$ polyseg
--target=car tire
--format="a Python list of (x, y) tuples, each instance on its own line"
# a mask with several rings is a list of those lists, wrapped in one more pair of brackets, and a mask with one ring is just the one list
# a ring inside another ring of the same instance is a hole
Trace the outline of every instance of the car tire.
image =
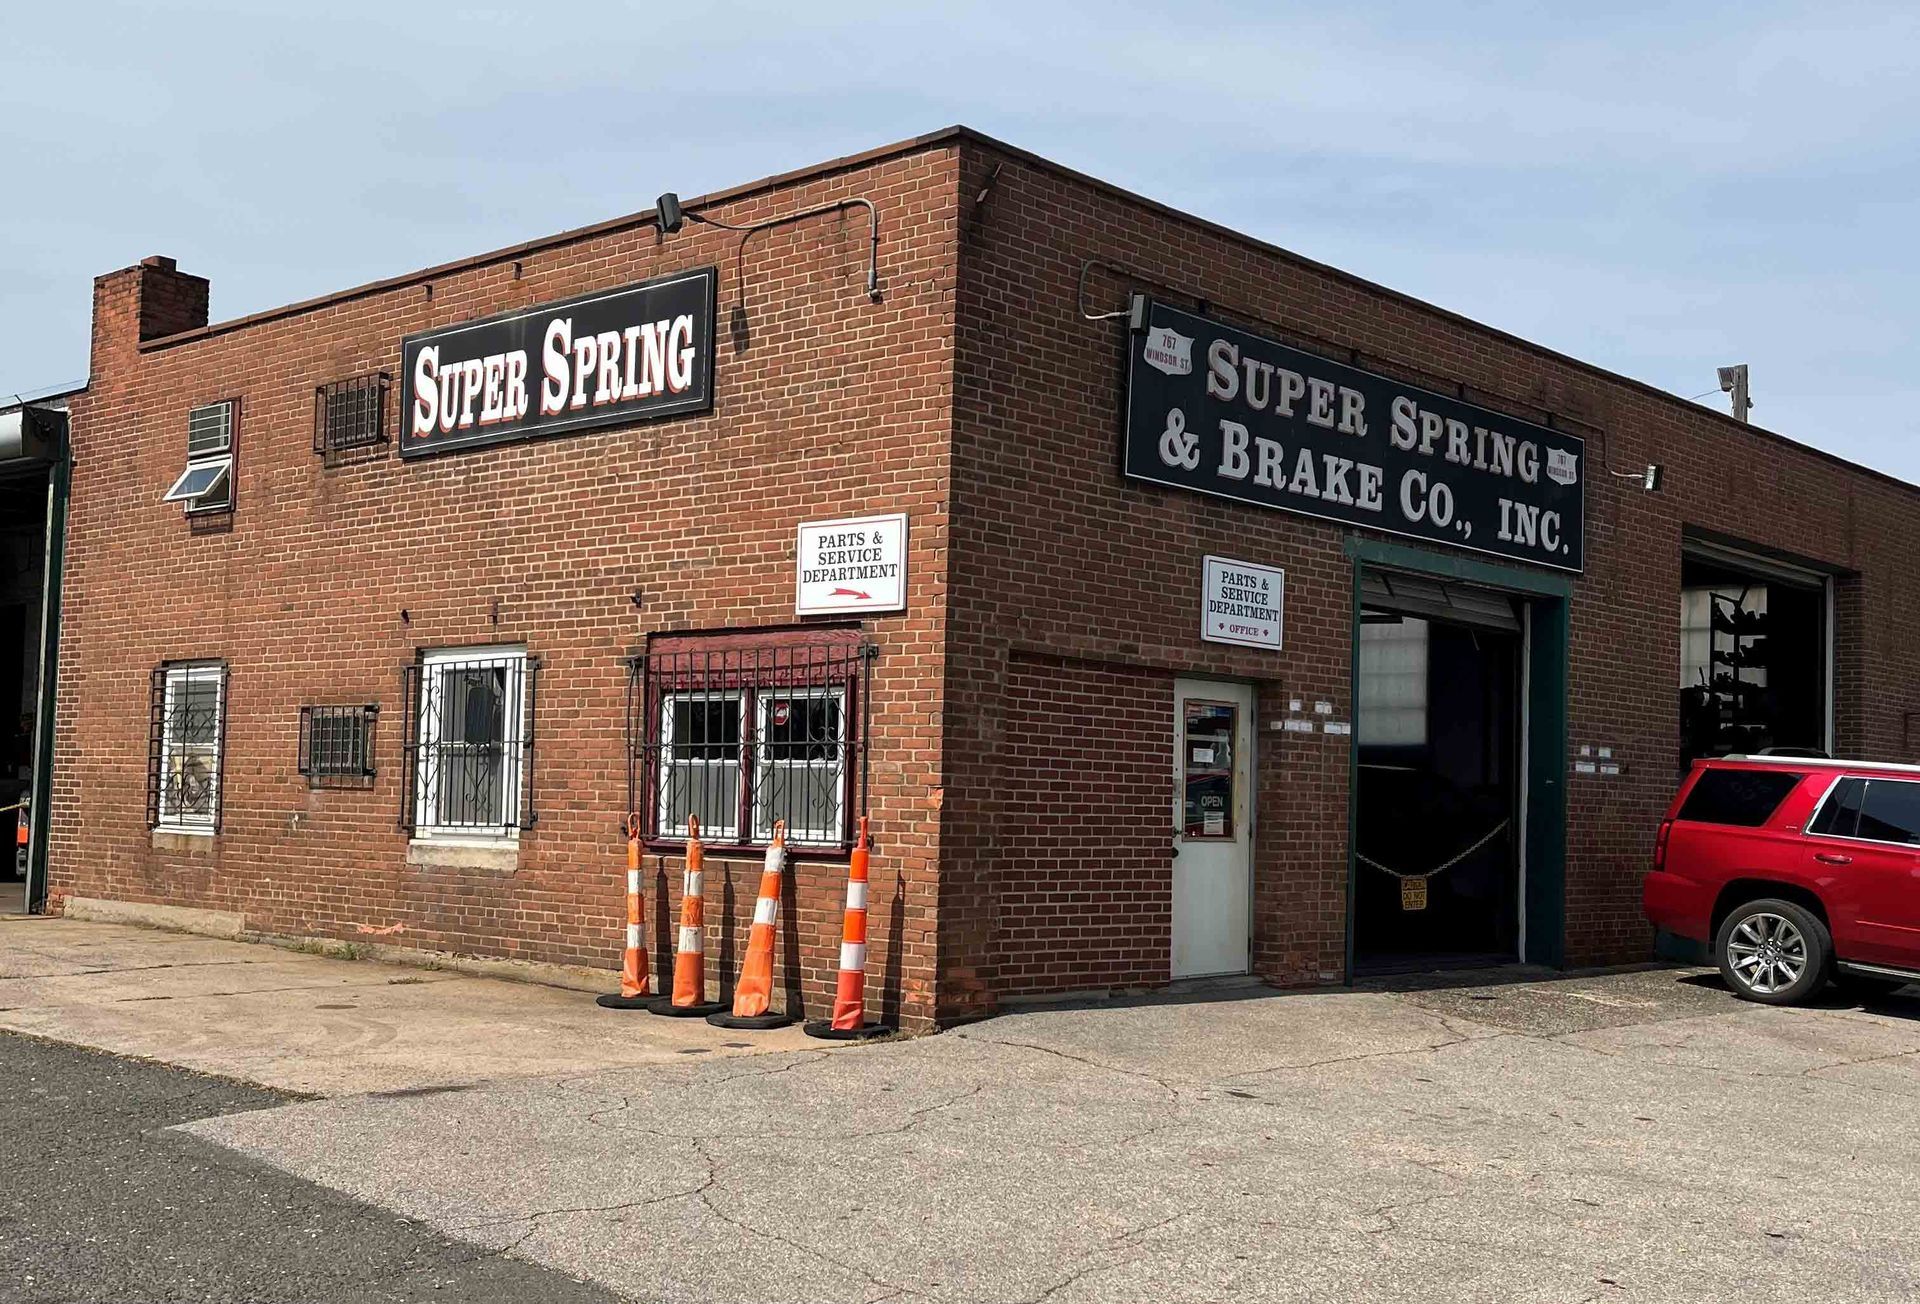
[(1772, 1005), (1788, 1005), (1802, 1002), (1818, 992), (1828, 980), (1832, 954), (1831, 936), (1822, 920), (1800, 905), (1782, 899), (1764, 898), (1742, 903), (1731, 911), (1716, 934), (1715, 955), (1723, 978), (1736, 997)]

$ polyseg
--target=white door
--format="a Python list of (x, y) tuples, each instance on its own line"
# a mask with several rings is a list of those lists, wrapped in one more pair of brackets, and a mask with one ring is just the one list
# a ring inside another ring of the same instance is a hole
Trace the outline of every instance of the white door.
[(1174, 978), (1245, 973), (1249, 969), (1251, 856), (1253, 693), (1248, 685), (1180, 678), (1175, 682), (1173, 831), (1172, 974)]

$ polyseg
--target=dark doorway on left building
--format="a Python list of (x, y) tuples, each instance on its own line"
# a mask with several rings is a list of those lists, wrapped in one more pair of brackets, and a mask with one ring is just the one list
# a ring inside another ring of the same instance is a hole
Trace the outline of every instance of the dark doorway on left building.
[(31, 402), (0, 406), (0, 915), (44, 910), (46, 891), (46, 854), (42, 834), (47, 821), (59, 615), (59, 579), (68, 493), (66, 394)]

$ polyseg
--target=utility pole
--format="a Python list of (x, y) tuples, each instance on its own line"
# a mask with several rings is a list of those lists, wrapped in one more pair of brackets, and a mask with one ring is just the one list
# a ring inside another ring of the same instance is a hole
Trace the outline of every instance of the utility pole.
[(1720, 391), (1732, 394), (1731, 409), (1733, 417), (1740, 422), (1747, 422), (1752, 405), (1749, 396), (1749, 369), (1746, 363), (1733, 366), (1717, 368)]

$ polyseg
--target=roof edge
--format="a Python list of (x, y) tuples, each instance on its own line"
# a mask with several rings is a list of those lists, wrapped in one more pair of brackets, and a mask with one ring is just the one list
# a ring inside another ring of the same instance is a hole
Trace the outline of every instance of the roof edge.
[[(596, 223), (566, 230), (486, 252), (141, 342), (140, 353), (164, 350), (211, 337), (484, 267), (568, 244), (643, 226), (657, 220), (657, 210), (650, 208)], [(978, 136), (962, 126), (951, 127), (683, 200), (686, 209), (733, 201), (933, 147), (966, 136)]]
[(1518, 347), (1522, 351), (1679, 408), (1687, 414), (1706, 418), (1734, 431), (1756, 435), (1879, 480), (1920, 498), (1920, 484), (1819, 448), (1773, 430), (1700, 405), (1650, 383), (1594, 364), (1425, 300), (1135, 192), (967, 127), (957, 126), (941, 132), (1004, 153), (1034, 167), (1076, 181), (1115, 198), (1143, 206), (1163, 216), (1225, 238), (1253, 250), (1267, 254)]
[[(1616, 385), (1735, 431), (1758, 436), (1858, 472), (1920, 498), (1920, 485), (1769, 429), (1707, 408), (1650, 383), (1591, 363), (1422, 299), (1128, 189), (958, 123), (934, 131), (683, 200), (686, 208), (733, 201), (959, 140), (1000, 152), (1040, 169), (1262, 253), (1470, 329), (1593, 378)], [(642, 226), (656, 219), (657, 210), (647, 209), (595, 223), (141, 343), (141, 353), (157, 351), (486, 266), (571, 243)]]

